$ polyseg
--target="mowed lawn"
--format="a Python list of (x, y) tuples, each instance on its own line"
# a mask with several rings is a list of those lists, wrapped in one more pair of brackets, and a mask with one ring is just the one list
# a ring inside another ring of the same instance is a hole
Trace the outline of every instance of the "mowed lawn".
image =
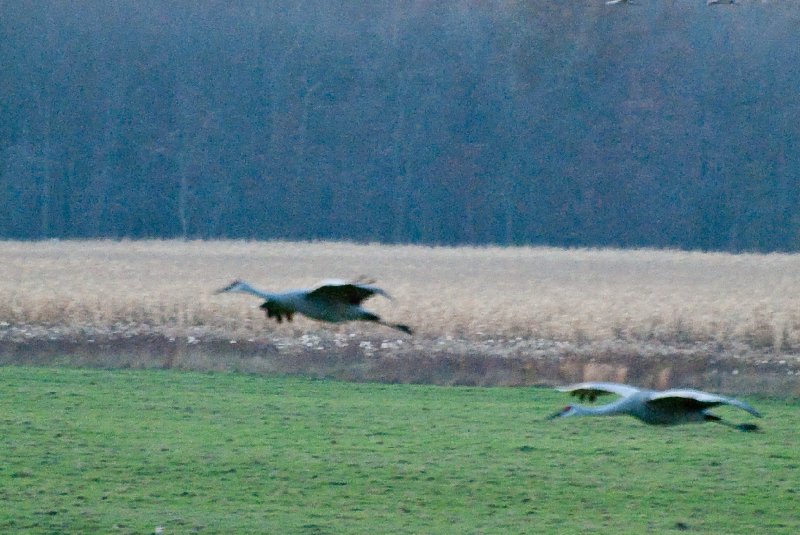
[[(657, 428), (626, 418), (592, 418), (546, 421), (545, 416), (569, 402), (563, 394), (539, 388), (480, 388), (363, 384), (264, 376), (166, 371), (118, 371), (0, 367), (0, 502), (0, 532), (5, 533), (460, 533), (800, 533), (800, 402), (796, 399), (746, 398), (764, 413), (762, 433), (743, 433), (713, 424)], [(716, 412), (734, 421), (751, 421), (745, 412), (723, 407)]]

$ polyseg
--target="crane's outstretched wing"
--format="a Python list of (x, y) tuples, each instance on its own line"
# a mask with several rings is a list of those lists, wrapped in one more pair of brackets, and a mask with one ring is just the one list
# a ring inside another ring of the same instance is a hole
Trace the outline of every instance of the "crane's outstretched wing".
[(357, 281), (327, 280), (320, 283), (307, 294), (310, 299), (340, 302), (356, 305), (360, 305), (363, 301), (374, 295), (382, 295), (387, 298), (391, 299), (390, 295), (379, 287), (373, 286), (370, 282), (360, 277)]
[(556, 388), (559, 392), (567, 392), (583, 401), (587, 399), (592, 402), (599, 396), (610, 394), (616, 394), (623, 397), (627, 397), (641, 390), (637, 388), (627, 385), (616, 383), (592, 382), (585, 382)]
[(671, 407), (681, 408), (689, 410), (701, 410), (724, 404), (733, 406), (744, 410), (757, 417), (761, 417), (761, 414), (749, 404), (737, 399), (696, 390), (688, 389), (673, 389), (655, 393), (647, 402), (648, 404), (664, 408)]

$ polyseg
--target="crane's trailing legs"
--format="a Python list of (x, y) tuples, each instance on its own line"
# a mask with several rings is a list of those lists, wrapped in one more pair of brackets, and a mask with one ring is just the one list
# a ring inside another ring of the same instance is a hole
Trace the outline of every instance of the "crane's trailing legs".
[(716, 423), (739, 430), (745, 432), (759, 432), (760, 428), (757, 424), (747, 423), (735, 424), (724, 420), (718, 416), (711, 414), (705, 413), (705, 421), (710, 422)]
[(360, 319), (367, 321), (374, 322), (391, 328), (399, 330), (407, 334), (412, 335), (413, 331), (410, 327), (404, 324), (394, 323), (390, 323), (383, 321), (380, 317), (373, 313), (368, 312)]

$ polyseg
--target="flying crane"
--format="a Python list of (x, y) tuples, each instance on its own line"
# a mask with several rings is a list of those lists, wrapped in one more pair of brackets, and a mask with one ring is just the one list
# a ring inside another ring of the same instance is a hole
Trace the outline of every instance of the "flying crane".
[(708, 409), (721, 405), (729, 405), (743, 410), (757, 417), (762, 415), (746, 402), (736, 399), (692, 389), (673, 389), (662, 391), (642, 389), (619, 383), (585, 382), (568, 386), (556, 388), (561, 392), (565, 392), (577, 397), (581, 400), (595, 401), (597, 397), (609, 394), (616, 394), (621, 398), (609, 404), (596, 407), (577, 405), (570, 405), (550, 416), (549, 419), (576, 416), (607, 415), (630, 415), (648, 424), (659, 425), (671, 425), (696, 422), (714, 422), (744, 431), (758, 431), (758, 426), (754, 424), (732, 424), (709, 412)]
[(377, 314), (365, 309), (361, 305), (363, 301), (375, 295), (381, 295), (391, 300), (390, 295), (382, 289), (373, 285), (374, 281), (361, 278), (354, 281), (334, 280), (326, 280), (309, 289), (295, 289), (277, 293), (263, 291), (242, 280), (235, 280), (214, 293), (238, 292), (250, 294), (265, 300), (261, 307), (269, 318), (274, 318), (279, 324), (285, 319), (291, 323), (295, 312), (320, 321), (335, 323), (350, 321), (366, 321), (378, 323), (401, 331), (409, 335), (413, 333), (412, 329), (404, 324), (384, 322)]

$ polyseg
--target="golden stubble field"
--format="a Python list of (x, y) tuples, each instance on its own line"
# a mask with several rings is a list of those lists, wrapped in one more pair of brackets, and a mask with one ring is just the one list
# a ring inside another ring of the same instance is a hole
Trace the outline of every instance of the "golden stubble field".
[[(386, 375), (367, 374), (353, 378), (426, 381), (426, 366), (432, 382), (483, 382), (467, 376), (493, 376), (486, 381), (511, 383), (598, 378), (670, 384), (681, 378), (681, 369), (723, 374), (727, 385), (739, 374), (778, 377), (780, 385), (796, 385), (795, 373), (800, 373), (800, 298), (795, 288), (800, 277), (800, 256), (706, 253), (672, 251), (485, 247), (440, 248), (321, 242), (169, 241), (51, 241), (43, 242), (0, 242), (0, 334), (6, 361), (22, 360), (60, 342), (83, 346), (120, 340), (143, 347), (151, 340), (161, 340), (169, 359), (159, 361), (159, 344), (137, 363), (130, 359), (117, 363), (127, 366), (165, 365), (198, 368), (230, 367), (231, 357), (216, 357), (214, 351), (251, 360), (244, 368), (298, 371), (292, 367), (374, 368), (378, 358)], [(417, 332), (412, 338), (377, 325), (361, 323), (331, 325), (300, 318), (283, 326), (266, 320), (255, 297), (237, 294), (214, 296), (213, 291), (238, 277), (269, 290), (309, 286), (324, 278), (352, 278), (362, 275), (374, 277), (396, 300), (372, 299), (367, 305), (388, 320), (409, 323)], [(486, 358), (512, 360), (517, 371), (499, 371), (503, 364), (487, 364)]]

